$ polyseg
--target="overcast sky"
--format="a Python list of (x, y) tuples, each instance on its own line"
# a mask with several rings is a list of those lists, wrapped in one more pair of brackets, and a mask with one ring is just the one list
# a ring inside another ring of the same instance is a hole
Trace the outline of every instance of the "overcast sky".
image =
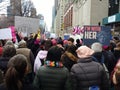
[(54, 4), (54, 0), (32, 0), (36, 9), (37, 9), (37, 14), (42, 14), (43, 15), (48, 28), (49, 31), (51, 26), (52, 20), (52, 8)]
[(4, 2), (1, 2), (1, 0), (0, 1), (0, 14), (7, 14), (7, 6), (9, 6), (10, 5), (8, 0), (4, 0)]

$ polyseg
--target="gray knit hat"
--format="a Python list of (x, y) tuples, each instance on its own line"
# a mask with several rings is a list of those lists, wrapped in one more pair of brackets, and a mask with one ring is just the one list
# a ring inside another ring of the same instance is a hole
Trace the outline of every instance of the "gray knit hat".
[(18, 43), (18, 48), (23, 48), (28, 47), (26, 45), (26, 41), (22, 40)]
[(102, 44), (98, 43), (100, 42), (96, 42), (91, 45), (91, 49), (95, 51), (96, 52), (101, 52), (102, 50)]

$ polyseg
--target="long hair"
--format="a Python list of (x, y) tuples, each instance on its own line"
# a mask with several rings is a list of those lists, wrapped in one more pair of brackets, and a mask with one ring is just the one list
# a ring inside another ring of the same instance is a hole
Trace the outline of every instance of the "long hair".
[(8, 69), (5, 75), (5, 83), (7, 90), (22, 90), (23, 85), (22, 84), (22, 80), (24, 77), (27, 65), (27, 61), (26, 63), (27, 58), (23, 55), (21, 54), (19, 54), (14, 56), (9, 60), (8, 65)]
[(76, 54), (77, 47), (74, 45), (69, 45), (67, 49), (67, 51), (71, 53), (77, 57), (77, 52)]

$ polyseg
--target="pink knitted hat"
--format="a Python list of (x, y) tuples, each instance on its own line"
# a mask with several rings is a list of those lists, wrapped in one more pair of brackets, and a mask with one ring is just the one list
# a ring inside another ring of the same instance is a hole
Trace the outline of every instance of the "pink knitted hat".
[(64, 40), (63, 43), (64, 44), (68, 44), (68, 40)]
[(57, 43), (56, 39), (53, 39), (51, 40), (53, 45), (57, 45)]
[(75, 51), (77, 52), (77, 56), (80, 58), (85, 58), (91, 56), (94, 52), (95, 51), (86, 46), (81, 46)]

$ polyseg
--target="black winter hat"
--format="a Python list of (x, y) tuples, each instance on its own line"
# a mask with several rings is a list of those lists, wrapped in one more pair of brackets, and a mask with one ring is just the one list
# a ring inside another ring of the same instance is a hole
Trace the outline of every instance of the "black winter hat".
[(64, 52), (63, 48), (56, 46), (52, 46), (48, 51), (47, 55), (46, 60), (53, 61), (60, 61), (61, 57), (61, 56)]

